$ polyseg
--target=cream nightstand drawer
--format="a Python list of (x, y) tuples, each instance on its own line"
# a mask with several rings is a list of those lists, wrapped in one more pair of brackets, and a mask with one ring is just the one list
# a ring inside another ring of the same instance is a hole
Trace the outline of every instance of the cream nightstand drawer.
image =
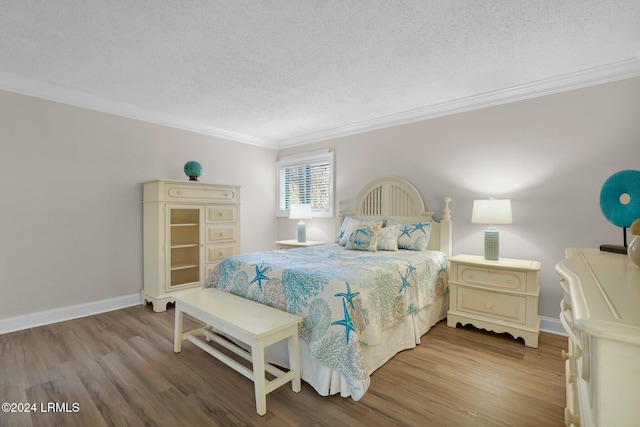
[(481, 286), (487, 288), (503, 289), (513, 291), (526, 291), (527, 276), (526, 272), (513, 270), (491, 269), (481, 268), (473, 266), (461, 265), (457, 265), (457, 272), (458, 282), (462, 284), (468, 284)]
[(521, 324), (526, 324), (526, 298), (517, 296), (509, 295), (497, 294), (469, 288), (460, 287), (458, 290), (458, 296), (456, 305), (457, 310), (461, 312), (476, 313)]
[(206, 242), (211, 243), (223, 241), (232, 241), (236, 240), (237, 231), (237, 227), (234, 223), (229, 225), (209, 226), (206, 227)]

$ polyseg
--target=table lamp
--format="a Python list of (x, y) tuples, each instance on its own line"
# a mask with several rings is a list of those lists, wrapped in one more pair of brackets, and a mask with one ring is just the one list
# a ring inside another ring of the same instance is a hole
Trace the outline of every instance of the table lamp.
[(484, 257), (488, 260), (499, 260), (499, 233), (495, 225), (498, 224), (513, 224), (511, 205), (510, 199), (490, 199), (488, 200), (474, 200), (472, 215), (472, 223), (484, 224), (488, 224), (484, 233)]
[(298, 226), (298, 242), (306, 242), (306, 226), (303, 220), (312, 218), (311, 204), (292, 204), (290, 207), (290, 213), (289, 218), (294, 219), (300, 219)]

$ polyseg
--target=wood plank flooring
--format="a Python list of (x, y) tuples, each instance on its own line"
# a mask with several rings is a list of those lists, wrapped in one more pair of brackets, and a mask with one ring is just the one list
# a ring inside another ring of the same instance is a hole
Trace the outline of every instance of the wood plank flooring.
[[(153, 313), (150, 306), (137, 306), (102, 314), (7, 334), (0, 335), (0, 403), (35, 404), (35, 411), (30, 413), (0, 413), (0, 427), (65, 426), (388, 426), (563, 426), (564, 390), (564, 365), (560, 353), (568, 345), (565, 337), (541, 333), (539, 349), (525, 348), (523, 341), (469, 327), (448, 328), (442, 321), (422, 338), (422, 345), (399, 354), (373, 374), (370, 389), (359, 402), (335, 396), (320, 397), (306, 382), (298, 395), (287, 384), (267, 396), (267, 413), (263, 418), (256, 414), (252, 382), (188, 342), (184, 342), (181, 354), (173, 354), (173, 308), (163, 313)], [(185, 329), (198, 324), (185, 315)]]

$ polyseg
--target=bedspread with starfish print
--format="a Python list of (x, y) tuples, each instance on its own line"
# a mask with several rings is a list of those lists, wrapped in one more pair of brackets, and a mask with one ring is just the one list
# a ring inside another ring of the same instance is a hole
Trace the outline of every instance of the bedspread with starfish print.
[(369, 387), (370, 379), (360, 351), (361, 346), (379, 345), (382, 330), (399, 323), (406, 317), (432, 303), (434, 298), (447, 292), (446, 275), (447, 258), (442, 252), (426, 251), (369, 252), (350, 250), (336, 244), (331, 245), (253, 253), (225, 258), (209, 275), (204, 287), (215, 287), (304, 317), (299, 335), (308, 342), (311, 356), (340, 373), (347, 380), (353, 400), (359, 400)]

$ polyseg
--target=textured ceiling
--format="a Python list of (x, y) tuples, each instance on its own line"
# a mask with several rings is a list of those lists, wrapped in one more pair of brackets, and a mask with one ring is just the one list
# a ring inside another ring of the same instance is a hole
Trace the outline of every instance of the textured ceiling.
[(582, 76), (584, 80), (640, 74), (640, 0), (532, 0), (452, 1), (430, 0), (401, 1), (387, 0), (255, 1), (103, 0), (0, 0), (0, 87), (139, 118), (154, 120), (243, 141), (277, 147), (361, 128), (411, 118), (458, 101), (553, 80), (561, 76)]

